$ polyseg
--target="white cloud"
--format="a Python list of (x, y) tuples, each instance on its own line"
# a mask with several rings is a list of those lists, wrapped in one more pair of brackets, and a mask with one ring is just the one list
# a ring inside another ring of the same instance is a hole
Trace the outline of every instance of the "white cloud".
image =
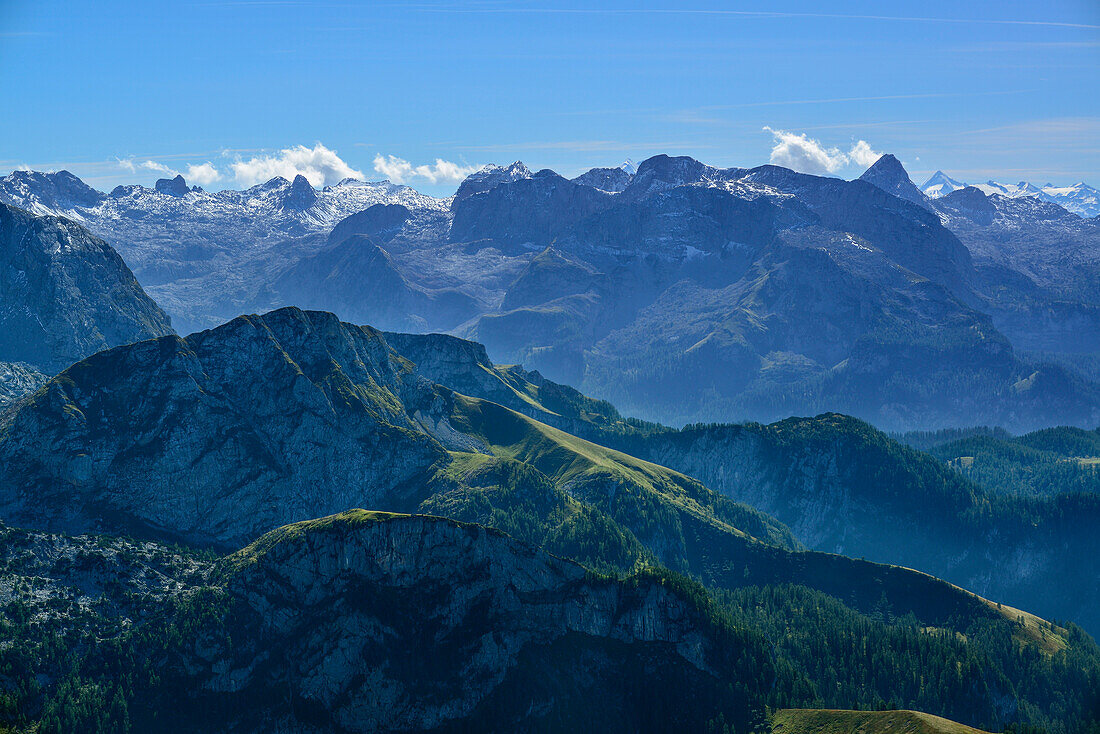
[(125, 159), (116, 159), (119, 167), (131, 173), (136, 173), (142, 170), (148, 170), (168, 176), (173, 177), (177, 175), (178, 171), (164, 164), (151, 160), (145, 160), (137, 163), (133, 158)]
[(775, 141), (770, 157), (771, 163), (805, 173), (818, 174), (832, 173), (847, 164), (847, 157), (837, 148), (825, 148), (820, 142), (805, 135), (765, 127), (764, 130), (772, 134)]
[(133, 158), (125, 159), (116, 159), (119, 167), (131, 173), (136, 173), (140, 170), (148, 170), (168, 176), (173, 177), (177, 175), (178, 171), (164, 164), (151, 160), (145, 160), (137, 163)]
[(215, 168), (213, 164), (208, 161), (201, 164), (188, 166), (185, 178), (189, 183), (197, 184), (201, 186), (205, 186), (220, 180), (223, 175)]
[(861, 139), (856, 142), (849, 153), (850, 161), (854, 164), (866, 168), (872, 165), (881, 157), (882, 153), (873, 150), (867, 142)]
[(403, 184), (415, 179), (422, 179), (431, 184), (460, 182), (468, 175), (478, 170), (481, 166), (465, 166), (438, 158), (433, 165), (426, 164), (414, 166), (406, 160), (392, 155), (385, 156), (378, 154), (374, 159), (374, 170), (383, 175), (395, 184)]
[(792, 132), (764, 127), (763, 129), (773, 135), (774, 143), (770, 157), (771, 163), (789, 168), (801, 172), (820, 175), (834, 172), (850, 164), (866, 168), (876, 162), (881, 154), (873, 150), (867, 142), (861, 139), (855, 143), (847, 153), (836, 147), (827, 147), (817, 140), (809, 137), (805, 133), (797, 134)]
[(284, 149), (273, 155), (254, 157), (248, 160), (238, 160), (230, 165), (236, 180), (243, 186), (250, 186), (267, 181), (277, 176), (290, 180), (300, 173), (314, 186), (332, 185), (346, 178), (364, 179), (362, 172), (352, 168), (332, 150), (317, 142), (313, 148), (300, 145)]
[(165, 176), (175, 177), (179, 172), (166, 165), (150, 160), (146, 160), (140, 164), (140, 167), (160, 173), (167, 175)]

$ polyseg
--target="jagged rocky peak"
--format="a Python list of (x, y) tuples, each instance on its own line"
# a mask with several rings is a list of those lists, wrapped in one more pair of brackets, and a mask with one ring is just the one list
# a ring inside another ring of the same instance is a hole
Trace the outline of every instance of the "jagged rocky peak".
[[(156, 531), (193, 544), (238, 546), (279, 525), (357, 505), (377, 506), (386, 490), (402, 485), (442, 455), (442, 448), (417, 428), (405, 410), (422, 399), (423, 380), (411, 378), (409, 365), (394, 355), (378, 331), (340, 322), (333, 314), (285, 308), (259, 316), (243, 316), (213, 330), (141, 342), (101, 352), (74, 365), (49, 383), (42, 399), (20, 408), (12, 418), (12, 440), (0, 444), (0, 515), (30, 523), (86, 531), (100, 522), (95, 513), (109, 512), (135, 535)], [(37, 516), (57, 498), (55, 491), (73, 492), (84, 497), (48, 521)], [(73, 465), (75, 450), (102, 458)], [(55, 456), (43, 464), (33, 457), (44, 449)], [(176, 471), (193, 478), (185, 483), (175, 482)], [(66, 415), (80, 414), (79, 425), (67, 423)], [(163, 467), (146, 477), (147, 467)], [(39, 486), (30, 496), (29, 482)]]
[(672, 157), (662, 154), (647, 159), (638, 165), (624, 193), (633, 198), (679, 186), (691, 184), (731, 181), (744, 177), (748, 170), (738, 168), (730, 168), (722, 169), (713, 167), (687, 156)]
[(159, 193), (175, 197), (183, 197), (190, 191), (183, 176), (178, 175), (171, 179), (158, 179), (153, 188)]
[(864, 180), (870, 180), (874, 179), (897, 182), (902, 181), (912, 181), (900, 160), (894, 155), (887, 153), (880, 156), (867, 170), (860, 178)]
[(509, 183), (532, 177), (532, 172), (519, 160), (505, 167), (490, 164), (468, 176), (460, 185), (455, 195), (456, 202), (478, 193), (490, 190), (503, 183)]
[(928, 199), (913, 183), (901, 162), (891, 154), (884, 154), (865, 172), (858, 179), (868, 182), (889, 193), (919, 205), (927, 209), (931, 209)]
[(716, 170), (688, 156), (671, 157), (667, 155), (661, 154), (647, 159), (637, 166), (630, 189), (641, 188), (650, 189), (656, 184), (662, 184), (668, 186), (674, 186), (699, 181)]
[(52, 179), (58, 200), (72, 205), (88, 207), (93, 206), (100, 202), (104, 197), (103, 193), (87, 185), (78, 177), (66, 170), (62, 170), (52, 175)]
[(269, 195), (274, 192), (279, 192), (284, 190), (289, 187), (291, 182), (281, 176), (276, 176), (263, 183), (258, 184), (244, 191), (245, 194), (251, 196), (260, 196)]
[(315, 204), (317, 200), (317, 194), (315, 189), (306, 177), (301, 174), (297, 174), (291, 183), (287, 192), (281, 204), (284, 209), (304, 210)]

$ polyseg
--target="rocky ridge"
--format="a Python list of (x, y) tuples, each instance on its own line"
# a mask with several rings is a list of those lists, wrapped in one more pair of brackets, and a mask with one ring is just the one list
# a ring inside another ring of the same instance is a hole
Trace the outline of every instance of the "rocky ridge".
[[(169, 311), (182, 333), (209, 327), (256, 306), (258, 280), (271, 265), (314, 252), (319, 246), (309, 236), (326, 233), (339, 221), (376, 203), (393, 203), (426, 210), (445, 211), (449, 203), (388, 182), (368, 182), (349, 179), (317, 191), (301, 175), (291, 182), (279, 177), (242, 191), (228, 190), (208, 192), (188, 187), (182, 177), (164, 181), (158, 188), (119, 186), (107, 195), (90, 188), (66, 171), (48, 174), (18, 171), (0, 179), (0, 201), (43, 215), (63, 216), (78, 222), (116, 248), (142, 284)], [(201, 317), (228, 298), (235, 302), (212, 317)]]
[[(1026, 260), (1025, 255), (986, 257), (1002, 225), (977, 224), (958, 212), (983, 209), (973, 200), (951, 215), (946, 196), (931, 204), (896, 160), (886, 156), (857, 182), (810, 176), (774, 166), (720, 169), (683, 157), (654, 156), (631, 171), (597, 169), (570, 181), (550, 171), (532, 172), (520, 163), (473, 173), (452, 200), (420, 198), (407, 189), (348, 181), (323, 190), (306, 206), (302, 184), (276, 180), (243, 192), (190, 192), (180, 198), (130, 187), (87, 209), (93, 218), (132, 199), (131, 213), (99, 219), (125, 251), (127, 237), (163, 262), (135, 265), (138, 276), (185, 330), (215, 325), (242, 312), (294, 305), (337, 311), (346, 319), (404, 331), (446, 331), (483, 342), (497, 361), (523, 363), (646, 418), (672, 423), (738, 419), (774, 420), (795, 413), (845, 411), (889, 429), (931, 428), (974, 420), (1024, 431), (1049, 422), (1091, 424), (1100, 414), (1096, 378), (1064, 367), (1073, 332), (1100, 329), (1089, 295), (1094, 273), (1087, 247)], [(30, 202), (67, 200), (74, 217), (84, 211), (57, 180), (27, 174), (0, 189)], [(1064, 240), (1069, 224), (1039, 211), (1019, 211), (1018, 221), (1039, 221), (1051, 243)], [(1035, 239), (1036, 230), (1024, 228), (1010, 237)]]
[[(640, 654), (660, 658), (667, 671), (657, 674), (664, 680), (675, 670), (699, 686), (702, 698), (713, 697), (736, 660), (737, 648), (720, 648), (718, 638), (737, 644), (728, 631), (708, 627), (705, 612), (654, 579), (628, 584), (596, 578), (577, 565), (550, 556), (494, 531), (438, 518), (352, 511), (338, 516), (281, 529), (226, 560), (232, 571), (225, 588), (247, 606), (246, 635), (236, 637), (233, 650), (205, 652), (231, 675), (209, 675), (201, 687), (211, 693), (248, 693), (250, 688), (275, 689), (291, 681), (302, 707), (324, 711), (328, 723), (344, 731), (431, 730), (457, 720), (470, 724), (505, 716), (515, 725), (571, 716), (580, 702), (630, 695), (626, 681), (615, 682), (609, 674)], [(559, 694), (537, 690), (520, 704), (501, 697), (514, 679), (563, 664), (544, 657), (565, 643), (571, 651), (565, 661), (587, 652), (600, 660), (589, 683)], [(650, 726), (624, 706), (621, 729)], [(683, 708), (672, 717), (688, 721), (699, 715)], [(425, 686), (441, 692), (439, 696), (423, 697)], [(410, 665), (396, 664), (397, 656), (410, 660)]]

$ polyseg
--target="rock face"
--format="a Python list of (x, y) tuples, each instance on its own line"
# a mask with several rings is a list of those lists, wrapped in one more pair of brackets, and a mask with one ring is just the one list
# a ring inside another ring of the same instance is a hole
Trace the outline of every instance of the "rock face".
[(892, 155), (887, 154), (880, 157), (860, 178), (896, 196), (931, 210), (928, 198), (912, 181), (899, 160)]
[[(227, 622), (234, 645), (184, 651), (191, 674), (188, 699), (175, 705), (227, 716), (210, 722), (238, 730), (292, 730), (304, 726), (351, 732), (436, 730), (460, 725), (467, 730), (538, 729), (549, 724), (586, 727), (597, 721), (616, 732), (694, 728), (722, 711), (729, 720), (748, 719), (748, 696), (719, 693), (730, 683), (737, 689), (739, 656), (756, 672), (769, 665), (761, 645), (743, 635), (707, 624), (704, 609), (651, 578), (629, 584), (594, 578), (583, 569), (485, 528), (437, 518), (354, 512), (278, 530), (224, 562), (231, 570), (225, 585), (234, 602)], [(219, 706), (226, 694), (265, 703), (259, 707)], [(686, 696), (662, 714), (661, 701)], [(646, 694), (633, 688), (644, 676)]]
[(170, 320), (145, 293), (117, 253), (77, 223), (58, 217), (39, 217), (0, 203), (0, 359), (26, 363), (44, 372), (53, 373), (84, 357), (108, 347), (172, 333)]
[[(760, 717), (773, 687), (802, 683), (757, 634), (734, 628), (701, 588), (665, 572), (645, 571), (621, 581), (599, 575), (493, 530), (435, 517), (355, 510), (281, 528), (216, 563), (182, 549), (99, 536), (61, 536), (0, 527), (0, 599), (7, 630), (0, 682), (17, 690), (22, 713), (42, 717), (44, 730), (87, 731), (86, 720), (108, 719), (137, 731), (326, 732), (509, 731), (605, 730), (615, 732), (702, 730), (714, 720), (745, 728)], [(113, 689), (119, 675), (133, 682), (112, 702), (95, 700)], [(72, 680), (82, 681), (86, 695), (73, 707)], [(61, 634), (73, 648), (56, 652), (52, 634)], [(16, 686), (28, 669), (37, 685)]]
[(549, 170), (543, 170), (529, 177), (501, 183), (478, 194), (455, 199), (449, 239), (453, 242), (468, 242), (488, 239), (506, 252), (514, 253), (535, 248), (542, 249), (574, 222), (605, 208), (610, 201), (610, 194), (568, 180)]
[(261, 317), (242, 317), (221, 328), (182, 339), (174, 336), (103, 352), (67, 370), (41, 395), (13, 416), (3, 448), (4, 517), (31, 526), (84, 531), (113, 516), (115, 526), (154, 536), (160, 533), (195, 543), (236, 547), (281, 524), (362, 504), (378, 505), (386, 493), (413, 479), (445, 453), (440, 445), (417, 428), (404, 407), (419, 404), (423, 381), (407, 380), (411, 367), (394, 358), (378, 331), (341, 324), (331, 315), (287, 310)]
[(339, 244), (352, 235), (364, 235), (382, 243), (386, 242), (393, 238), (413, 215), (411, 209), (399, 204), (375, 204), (340, 221), (329, 234), (328, 241), (330, 245)]
[(318, 198), (315, 190), (308, 180), (302, 174), (298, 174), (291, 183), (282, 203), (283, 208), (301, 211), (305, 210), (316, 204)]
[(33, 392), (49, 380), (49, 376), (27, 365), (20, 363), (0, 362), (0, 412), (20, 398)]
[(972, 187), (964, 187), (939, 197), (935, 204), (937, 210), (946, 213), (950, 216), (961, 217), (980, 225), (988, 225), (992, 223), (997, 214), (997, 210), (986, 196), (979, 189)]
[(158, 193), (179, 198), (184, 196), (190, 192), (185, 180), (182, 175), (178, 175), (171, 179), (159, 179), (155, 182), (154, 189)]

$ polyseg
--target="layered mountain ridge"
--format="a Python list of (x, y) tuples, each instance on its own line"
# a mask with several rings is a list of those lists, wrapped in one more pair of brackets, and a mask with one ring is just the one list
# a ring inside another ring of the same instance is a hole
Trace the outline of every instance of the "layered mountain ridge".
[[(733, 503), (686, 476), (584, 440), (483, 399), (453, 392), (420, 374), (415, 364), (392, 350), (382, 333), (341, 323), (330, 314), (286, 309), (261, 317), (242, 317), (214, 331), (142, 342), (93, 355), (53, 379), (5, 418), (0, 437), (0, 506), (8, 523), (71, 533), (113, 529), (144, 537), (171, 539), (226, 549), (239, 546), (280, 525), (359, 505), (399, 510), (430, 508), (461, 519), (490, 521), (492, 505), (513, 500), (501, 494), (480, 509), (471, 497), (493, 498), (487, 489), (501, 483), (563, 507), (567, 526), (594, 509), (623, 545), (618, 557), (623, 568), (651, 557), (675, 569), (688, 570), (712, 554), (731, 554), (761, 578), (793, 573), (809, 584), (836, 584), (836, 574), (868, 572), (835, 557), (794, 558), (800, 547), (785, 527), (743, 505)], [(815, 581), (805, 570), (806, 563), (836, 570)], [(154, 374), (158, 388), (149, 393), (147, 375)], [(565, 389), (550, 387), (547, 395), (569, 395)], [(558, 413), (543, 406), (543, 417)]]
[[(442, 335), (397, 335), (343, 323), (331, 314), (287, 308), (184, 337), (169, 336), (103, 351), (73, 365), (0, 417), (0, 512), (7, 524), (56, 533), (54, 566), (25, 573), (47, 573), (49, 593), (31, 607), (35, 616), (69, 631), (94, 630), (101, 638), (76, 669), (53, 657), (30, 627), (1, 655), (45, 677), (42, 687), (19, 696), (43, 696), (43, 732), (80, 728), (81, 716), (125, 711), (130, 720), (184, 722), (183, 709), (202, 712), (211, 727), (253, 731), (301, 724), (317, 731), (511, 726), (517, 721), (575, 722), (596, 698), (655, 722), (752, 721), (766, 705), (841, 705), (892, 700), (989, 728), (1002, 721), (1060, 722), (1083, 705), (1087, 684), (1074, 676), (1096, 647), (1075, 626), (1055, 625), (910, 569), (806, 550), (783, 524), (675, 471), (607, 446), (616, 442), (633, 450), (677, 432), (621, 419), (612, 407), (516, 367), (499, 369), (481, 346)], [(136, 613), (106, 580), (119, 555), (92, 563), (113, 541), (88, 544), (73, 533), (126, 534), (146, 544), (169, 540), (226, 552), (250, 544), (212, 567), (152, 552), (169, 580), (147, 587), (158, 605), (129, 632), (118, 632), (115, 613), (133, 620)], [(846, 665), (841, 689), (813, 650), (789, 635), (777, 646), (756, 635), (796, 613), (809, 623), (846, 631), (830, 640), (830, 665)], [(913, 652), (935, 684), (917, 684), (909, 657), (859, 664), (858, 646)], [(110, 600), (97, 606), (58, 603), (91, 567), (102, 580), (82, 593)], [(639, 691), (656, 681), (665, 693), (642, 705)], [(16, 554), (5, 568), (21, 584), (24, 557)], [(80, 702), (102, 695), (120, 702), (95, 710)], [(548, 424), (585, 426), (593, 442)], [(435, 681), (442, 693), (426, 698), (417, 681)], [(647, 728), (616, 714), (607, 727)], [(560, 557), (620, 578), (602, 579)], [(944, 692), (960, 686), (969, 694), (957, 700)], [(707, 591), (668, 571), (691, 574)]]
[[(729, 498), (760, 509), (791, 527), (794, 537), (810, 548), (918, 568), (994, 598), (1056, 618), (1071, 618), (1093, 630), (1100, 629), (1100, 620), (1094, 612), (1100, 600), (1080, 590), (1100, 588), (1096, 568), (1075, 562), (1099, 552), (1090, 529), (1100, 518), (1100, 507), (1093, 496), (1075, 493), (1070, 487), (1049, 493), (1044, 502), (1000, 493), (995, 487), (980, 488), (929, 456), (901, 446), (862, 421), (836, 414), (787, 419), (773, 424), (697, 425), (677, 430), (623, 418), (614, 407), (515, 366), (496, 367), (480, 345), (438, 335), (387, 335), (387, 340), (429, 379), (463, 393), (493, 401), (580, 436), (690, 475)], [(1082, 449), (1081, 457), (1097, 453)]]
[(1000, 195), (1009, 198), (1034, 198), (1057, 205), (1083, 218), (1091, 218), (1100, 216), (1100, 191), (1081, 181), (1069, 186), (1058, 186), (1048, 183), (1040, 187), (1024, 181), (1013, 184), (1005, 184), (990, 180), (984, 183), (969, 184), (953, 179), (941, 171), (936, 171), (919, 189), (929, 197), (935, 199), (969, 186), (979, 189), (986, 195)]
[[(209, 327), (251, 308), (242, 302), (255, 297), (254, 280), (262, 278), (271, 260), (284, 264), (288, 258), (282, 247), (285, 240), (326, 234), (337, 222), (376, 203), (406, 204), (421, 209), (444, 209), (446, 203), (389, 182), (367, 182), (349, 179), (317, 191), (300, 175), (292, 181), (277, 177), (243, 191), (207, 192), (188, 186), (182, 177), (160, 180), (153, 189), (140, 186), (119, 186), (107, 194), (92, 189), (66, 171), (47, 173), (16, 171), (0, 179), (0, 201), (40, 215), (63, 216), (81, 224), (110, 243), (121, 254), (144, 287), (169, 311), (181, 333)], [(187, 299), (186, 293), (205, 277), (204, 294), (194, 302)], [(229, 302), (215, 317), (205, 316), (227, 298)], [(211, 299), (209, 289), (219, 289), (219, 296)]]
[[(990, 196), (968, 188), (934, 200), (917, 190), (898, 160), (886, 155), (856, 182), (812, 176), (773, 166), (719, 169), (685, 157), (655, 156), (631, 168), (596, 169), (572, 180), (522, 165), (485, 168), (470, 176), (451, 200), (430, 199), (402, 187), (348, 181), (301, 199), (290, 182), (276, 180), (243, 192), (189, 192), (180, 197), (144, 190), (117, 191), (88, 208), (88, 192), (60, 195), (76, 185), (59, 174), (11, 174), (0, 186), (0, 195), (33, 206), (60, 205), (121, 245), (122, 252), (170, 252), (172, 273), (157, 275), (154, 266), (135, 268), (141, 280), (186, 330), (220, 323), (240, 313), (291, 305), (335, 311), (346, 319), (400, 331), (444, 331), (483, 342), (498, 362), (521, 362), (644, 418), (672, 423), (752, 419), (773, 421), (794, 413), (844, 412), (891, 430), (925, 429), (970, 423), (999, 424), (1018, 431), (1059, 423), (1090, 426), (1100, 421), (1100, 376), (1078, 368), (1076, 358), (1100, 329), (1093, 223), (1035, 198)], [(137, 229), (116, 211), (122, 200), (131, 200)], [(235, 218), (229, 239), (220, 236), (222, 217)]]

